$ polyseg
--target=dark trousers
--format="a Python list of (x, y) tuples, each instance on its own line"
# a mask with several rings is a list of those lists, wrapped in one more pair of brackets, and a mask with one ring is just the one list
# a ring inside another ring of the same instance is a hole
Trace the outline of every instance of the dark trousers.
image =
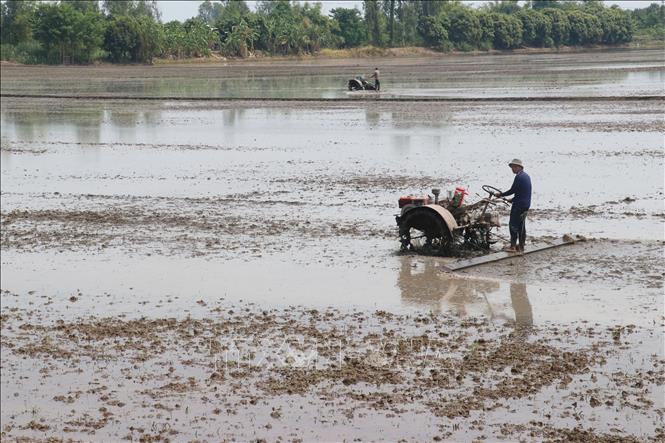
[(375, 79), (375, 85), (374, 83), (375, 89), (375, 90), (379, 91), (380, 89), (380, 81), (377, 79)]
[(526, 234), (525, 224), (528, 208), (526, 208), (512, 205), (509, 222), (509, 227), (511, 246), (516, 246), (519, 240), (520, 249), (524, 249)]

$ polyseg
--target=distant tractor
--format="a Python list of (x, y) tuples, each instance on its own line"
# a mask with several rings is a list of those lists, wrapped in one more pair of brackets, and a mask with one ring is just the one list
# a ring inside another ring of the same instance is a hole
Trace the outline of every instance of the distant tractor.
[(406, 196), (399, 199), (400, 214), (395, 217), (399, 229), (399, 238), (402, 250), (432, 255), (457, 256), (465, 251), (490, 252), (491, 245), (496, 242), (492, 234), (493, 228), (500, 226), (498, 211), (488, 211), (506, 200), (493, 198), (494, 193), (501, 191), (491, 186), (485, 185), (481, 188), (489, 195), (474, 204), (464, 204), (464, 198), (467, 193), (465, 189), (460, 187), (453, 192), (449, 192), (447, 198), (439, 200), (440, 189), (432, 189), (433, 199), (429, 196)]
[(363, 76), (358, 76), (353, 78), (348, 81), (348, 91), (359, 91), (370, 90), (374, 91), (375, 87), (373, 83), (368, 82)]

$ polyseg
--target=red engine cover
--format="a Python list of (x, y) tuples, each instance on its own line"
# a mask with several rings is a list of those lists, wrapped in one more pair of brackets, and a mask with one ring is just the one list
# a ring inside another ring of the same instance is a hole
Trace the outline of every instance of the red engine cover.
[(400, 209), (406, 205), (412, 204), (417, 206), (431, 204), (430, 196), (404, 196), (399, 198), (398, 203)]

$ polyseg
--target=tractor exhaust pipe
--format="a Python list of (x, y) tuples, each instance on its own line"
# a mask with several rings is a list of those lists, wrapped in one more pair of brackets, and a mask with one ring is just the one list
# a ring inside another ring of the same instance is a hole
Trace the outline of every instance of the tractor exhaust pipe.
[(440, 192), (440, 189), (436, 188), (433, 188), (431, 191), (432, 193), (435, 197), (434, 203), (437, 204), (438, 204)]

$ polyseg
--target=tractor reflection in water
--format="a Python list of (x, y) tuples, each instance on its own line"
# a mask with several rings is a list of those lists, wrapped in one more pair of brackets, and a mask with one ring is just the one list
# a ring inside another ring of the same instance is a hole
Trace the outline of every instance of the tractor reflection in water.
[(500, 226), (498, 211), (489, 211), (501, 203), (506, 203), (505, 200), (492, 197), (499, 189), (484, 184), (482, 188), (489, 196), (473, 204), (464, 204), (464, 197), (468, 194), (464, 188), (458, 187), (453, 193), (449, 192), (447, 198), (439, 199), (440, 189), (432, 189), (434, 200), (429, 196), (418, 197), (414, 196), (400, 197), (399, 202), (400, 214), (396, 216), (402, 251), (412, 251), (420, 254), (450, 256), (477, 255), (489, 253), (492, 244), (496, 243), (491, 230)]

